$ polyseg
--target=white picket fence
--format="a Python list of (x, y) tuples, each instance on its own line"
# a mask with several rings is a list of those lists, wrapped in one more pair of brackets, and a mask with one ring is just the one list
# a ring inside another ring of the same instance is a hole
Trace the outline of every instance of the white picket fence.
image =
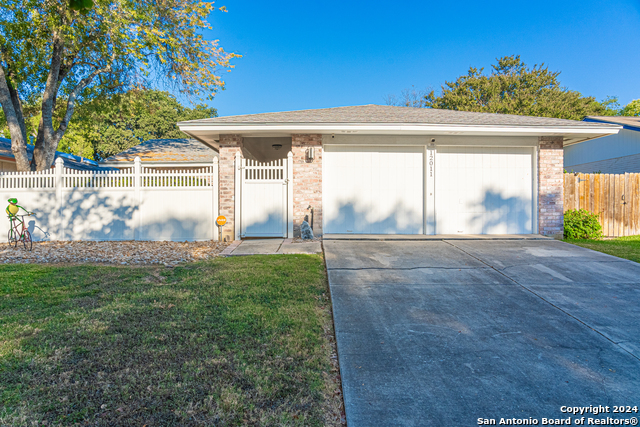
[[(215, 221), (218, 210), (218, 159), (214, 158), (213, 164), (189, 170), (163, 170), (142, 165), (137, 156), (132, 167), (117, 171), (80, 171), (64, 168), (62, 159), (57, 159), (54, 169), (37, 172), (10, 172), (0, 173), (0, 201), (6, 202), (10, 198), (17, 198), (20, 205), (37, 214), (25, 219), (34, 240), (155, 240), (188, 241), (218, 239), (218, 231)], [(0, 220), (0, 239), (8, 234), (9, 222)]]

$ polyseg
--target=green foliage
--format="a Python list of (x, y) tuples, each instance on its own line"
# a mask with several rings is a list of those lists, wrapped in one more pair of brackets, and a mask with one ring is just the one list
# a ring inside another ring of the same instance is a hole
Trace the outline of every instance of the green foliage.
[[(116, 154), (150, 139), (183, 138), (187, 136), (179, 130), (175, 123), (182, 121), (217, 117), (216, 109), (199, 104), (192, 109), (184, 106), (171, 94), (164, 91), (145, 89), (135, 89), (122, 94), (97, 97), (77, 107), (74, 118), (58, 146), (58, 151), (69, 153), (96, 160), (100, 160)], [(27, 134), (31, 140), (35, 139), (41, 114), (38, 108), (40, 100), (24, 105)], [(0, 131), (6, 138), (10, 138), (9, 131), (2, 115), (0, 115)], [(59, 106), (54, 113), (54, 122), (59, 123), (65, 111)]]
[(69, 0), (69, 9), (78, 11), (86, 13), (88, 11), (93, 7), (93, 1), (91, 0)]
[[(31, 94), (42, 95), (50, 71), (54, 38), (62, 44), (60, 71), (65, 73), (59, 88), (59, 94), (69, 93), (84, 79), (96, 71), (101, 71), (86, 86), (85, 96), (117, 91), (141, 81), (152, 81), (151, 77), (163, 79), (165, 84), (175, 83), (177, 89), (190, 95), (211, 98), (224, 84), (217, 71), (222, 68), (232, 68), (229, 61), (239, 55), (226, 53), (215, 40), (206, 40), (202, 32), (212, 29), (207, 19), (215, 8), (213, 2), (172, 0), (157, 2), (133, 2), (122, 0), (107, 0), (93, 3), (89, 0), (71, 0), (67, 3), (32, 0), (0, 0), (0, 43), (3, 65), (11, 75), (14, 86), (22, 92), (24, 101)], [(83, 9), (87, 13), (77, 13), (78, 8)]]
[(508, 114), (581, 120), (588, 115), (615, 115), (617, 98), (608, 98), (602, 102), (598, 102), (592, 97), (583, 97), (580, 93), (561, 86), (558, 77), (561, 72), (551, 72), (544, 64), (530, 68), (517, 55), (497, 59), (497, 64), (492, 66), (492, 72), (488, 75), (483, 73), (483, 68), (470, 67), (468, 73), (451, 82), (446, 82), (438, 96), (433, 90), (421, 92), (421, 97), (417, 97), (414, 91), (405, 91), (400, 102), (391, 97), (391, 104), (398, 105), (478, 112)]
[[(68, 134), (61, 141), (61, 149), (73, 149), (74, 145), (83, 149), (89, 146), (95, 159), (103, 159), (121, 152), (150, 139), (171, 138), (183, 138), (187, 136), (176, 127), (177, 122), (218, 116), (216, 109), (197, 104), (193, 109), (182, 106), (170, 93), (156, 90), (141, 90), (135, 89), (124, 94), (107, 97), (100, 97), (82, 105), (78, 108), (75, 121), (70, 128)], [(84, 142), (77, 142), (80, 137)]]
[[(19, 154), (21, 171), (29, 166), (25, 163), (24, 132), (30, 114), (21, 115), (20, 106), (39, 99), (37, 109), (42, 111), (42, 119), (37, 122), (36, 154), (38, 170), (48, 169), (53, 160), (53, 154), (68, 128), (77, 105), (104, 96), (124, 93), (135, 87), (161, 86), (192, 99), (212, 99), (216, 92), (225, 87), (219, 71), (232, 68), (230, 61), (240, 55), (225, 52), (214, 39), (207, 38), (210, 29), (209, 16), (216, 9), (213, 2), (172, 0), (145, 2), (122, 0), (67, 0), (63, 1), (19, 0), (0, 0), (0, 97), (4, 114), (9, 121), (13, 148)], [(226, 12), (225, 7), (218, 7), (219, 11)]]
[(602, 228), (598, 220), (598, 215), (590, 212), (584, 209), (580, 209), (576, 210), (570, 210), (564, 213), (564, 237), (568, 239), (598, 239), (602, 237)]
[[(37, 133), (41, 112), (40, 108), (41, 98), (30, 97), (30, 99), (24, 100), (22, 104), (23, 113), (25, 121), (25, 126), (28, 139), (30, 136), (35, 137)], [(4, 112), (5, 111), (0, 110), (0, 132), (3, 137), (10, 139), (11, 137)]]
[(623, 108), (620, 110), (619, 115), (622, 116), (636, 116), (636, 117), (640, 116), (640, 99), (637, 99), (632, 101)]
[(95, 155), (94, 149), (90, 141), (85, 138), (82, 134), (78, 132), (77, 126), (72, 125), (58, 145), (58, 151), (75, 155), (94, 160), (98, 159)]

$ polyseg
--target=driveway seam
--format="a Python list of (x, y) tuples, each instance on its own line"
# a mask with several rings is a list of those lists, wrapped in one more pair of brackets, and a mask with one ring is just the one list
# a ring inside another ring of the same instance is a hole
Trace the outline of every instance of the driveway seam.
[[(449, 241), (444, 242), (448, 244), (486, 265), (507, 279), (539, 298), (543, 301), (592, 330), (603, 337), (607, 340), (612, 343), (625, 352), (629, 354), (636, 359), (640, 361), (640, 357), (639, 357), (625, 349), (619, 344), (596, 329), (592, 327), (583, 321), (547, 300), (543, 297), (507, 275), (501, 271), (486, 263), (486, 262), (461, 248), (457, 246)], [(619, 262), (617, 261), (609, 261), (612, 262)]]
[[(530, 264), (519, 264), (515, 265), (507, 266), (501, 269), (502, 270), (526, 266), (531, 266), (540, 265), (540, 263), (534, 263)], [(615, 260), (608, 261), (598, 260), (597, 263), (629, 263), (634, 261), (621, 260), (619, 261)], [(577, 264), (582, 263), (591, 264), (595, 261), (571, 261), (572, 263)], [(562, 263), (548, 262), (543, 265), (562, 265)], [(485, 262), (486, 266), (488, 264)]]
[(408, 270), (429, 269), (452, 270), (463, 270), (461, 269), (469, 270), (493, 268), (491, 267), (485, 267), (480, 266), (476, 267), (407, 267), (403, 268), (383, 267), (372, 267), (350, 268), (327, 268), (332, 271), (341, 270), (350, 271), (373, 270), (401, 270), (403, 271)]
[[(473, 267), (440, 267), (426, 266), (397, 268), (391, 267), (367, 267), (351, 268), (345, 267), (327, 268), (332, 271), (339, 270), (351, 271), (370, 270), (402, 270), (433, 269), (448, 270), (446, 269), (457, 270), (463, 269), (468, 270), (489, 268), (498, 271), (503, 271), (514, 268), (539, 265), (541, 263), (527, 264), (519, 264), (510, 266), (506, 266), (500, 269), (490, 265), (476, 257), (466, 252), (462, 249), (456, 246), (448, 242), (447, 243), (453, 246), (483, 263), (486, 267), (479, 266)], [(599, 259), (598, 263), (626, 263), (633, 262), (624, 260), (600, 261)], [(590, 264), (594, 261), (572, 261), (575, 263), (585, 263)], [(560, 263), (548, 263), (544, 265), (560, 265)]]

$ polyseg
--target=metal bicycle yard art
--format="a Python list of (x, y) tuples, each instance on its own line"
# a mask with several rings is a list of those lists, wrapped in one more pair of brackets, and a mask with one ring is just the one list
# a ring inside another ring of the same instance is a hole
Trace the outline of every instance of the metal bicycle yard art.
[[(10, 223), (10, 227), (8, 233), (8, 241), (10, 245), (17, 247), (18, 243), (21, 242), (26, 250), (31, 251), (33, 242), (29, 230), (25, 227), (24, 218), (26, 216), (31, 216), (35, 214), (27, 210), (23, 207), (19, 205), (16, 197), (8, 199), (9, 204), (6, 209), (6, 212)], [(19, 215), (21, 208), (26, 214)]]

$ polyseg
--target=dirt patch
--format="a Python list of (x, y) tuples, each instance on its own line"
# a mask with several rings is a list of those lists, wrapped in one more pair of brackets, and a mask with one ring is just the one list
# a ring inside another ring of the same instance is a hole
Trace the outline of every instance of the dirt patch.
[(210, 259), (216, 257), (229, 244), (222, 242), (209, 241), (197, 242), (156, 242), (134, 241), (107, 241), (101, 242), (73, 241), (71, 242), (38, 242), (33, 244), (33, 249), (30, 253), (19, 246), (14, 248), (6, 243), (0, 243), (0, 263), (90, 263), (132, 265), (157, 264), (175, 265), (181, 263)]

